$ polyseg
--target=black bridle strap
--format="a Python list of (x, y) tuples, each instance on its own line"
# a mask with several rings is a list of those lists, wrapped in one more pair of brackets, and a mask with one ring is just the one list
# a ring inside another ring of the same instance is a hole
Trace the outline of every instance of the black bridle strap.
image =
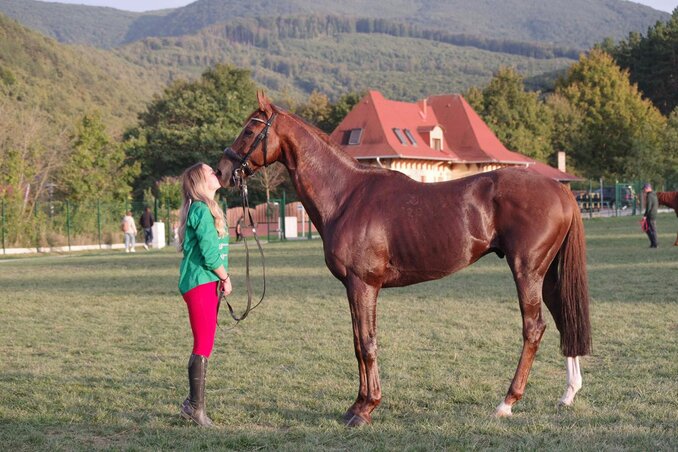
[(263, 164), (259, 166), (268, 166), (267, 155), (267, 139), (269, 130), (273, 122), (277, 115), (275, 111), (267, 121), (257, 118), (251, 118), (250, 121), (256, 121), (265, 124), (265, 126), (252, 143), (246, 154), (242, 157), (236, 153), (229, 147), (224, 150), (224, 154), (230, 159), (238, 162), (245, 172), (247, 176), (253, 174), (253, 170), (248, 165), (248, 161), (253, 153), (263, 141), (262, 149), (263, 151)]
[(250, 211), (249, 204), (246, 177), (253, 174), (253, 170), (248, 166), (248, 161), (253, 153), (262, 141), (263, 159), (263, 167), (268, 166), (267, 157), (267, 139), (269, 130), (278, 112), (274, 112), (269, 119), (265, 121), (258, 118), (250, 118), (250, 121), (257, 121), (266, 125), (252, 143), (246, 154), (242, 157), (229, 147), (224, 150), (224, 155), (234, 161), (239, 163), (239, 167), (234, 168), (232, 178), (241, 191), (243, 214), (243, 218), (249, 218), (250, 224), (262, 260), (263, 282), (263, 290), (260, 300), (252, 307), (252, 287), (250, 275), (250, 254), (247, 239), (243, 236), (243, 240), (246, 252), (246, 283), (248, 295), (247, 305), (245, 311), (239, 316), (236, 315), (233, 308), (227, 300), (223, 290), (219, 289), (219, 300), (217, 308), (217, 313), (222, 300), (225, 301), (232, 318), (236, 321), (236, 324), (247, 317), (250, 312), (260, 305), (265, 296), (266, 288), (266, 281), (265, 260), (263, 250), (256, 229), (256, 225)]
[(252, 293), (253, 293), (250, 275), (250, 257), (249, 248), (247, 244), (247, 239), (243, 236), (243, 240), (246, 251), (246, 282), (248, 297), (247, 305), (245, 311), (239, 317), (235, 314), (234, 310), (226, 298), (223, 291), (219, 291), (220, 295), (219, 305), (223, 299), (229, 310), (231, 316), (237, 323), (246, 318), (250, 312), (260, 305), (265, 296), (266, 290), (266, 282), (265, 259), (262, 247), (256, 231), (256, 225), (250, 211), (246, 184), (244, 181), (241, 189), (243, 208), (243, 218), (249, 218), (253, 233), (262, 261), (263, 283), (263, 290), (260, 300), (252, 307)]

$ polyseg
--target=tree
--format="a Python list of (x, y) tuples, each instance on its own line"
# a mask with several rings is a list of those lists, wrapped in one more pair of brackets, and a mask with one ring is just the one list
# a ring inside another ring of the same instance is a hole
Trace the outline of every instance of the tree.
[(525, 91), (523, 79), (521, 75), (511, 68), (502, 67), (494, 76), (486, 88), (482, 92), (482, 98), (476, 90), (470, 91), (473, 103), (480, 106), (479, 113), (504, 145), (510, 149), (516, 151), (540, 161), (546, 161), (553, 152), (551, 145), (551, 136), (552, 120), (551, 111), (540, 101), (538, 93), (529, 92)]
[(333, 104), (330, 103), (328, 96), (319, 92), (315, 89), (308, 98), (305, 104), (298, 105), (294, 108), (294, 112), (324, 132), (329, 134), (334, 130), (350, 111), (360, 100), (363, 96), (363, 94), (353, 92), (344, 94)]
[(177, 81), (166, 89), (163, 95), (154, 99), (140, 116), (138, 126), (128, 131), (125, 136), (127, 153), (130, 158), (141, 162), (141, 173), (134, 185), (138, 194), (164, 176), (177, 176), (187, 167), (200, 161), (213, 165), (219, 160), (222, 151), (239, 133), (246, 118), (256, 106), (256, 88), (249, 71), (225, 65), (218, 65), (205, 71), (197, 82)]
[(663, 157), (663, 171), (657, 175), (663, 179), (654, 182), (666, 182), (668, 190), (678, 190), (678, 107), (676, 107), (669, 117), (662, 135), (663, 151), (662, 155)]
[(96, 114), (89, 114), (82, 117), (72, 141), (73, 145), (72, 151), (60, 172), (59, 179), (61, 189), (69, 200), (79, 203), (89, 202), (97, 200), (114, 201), (126, 201), (131, 191), (131, 183), (139, 172), (139, 164), (127, 161), (123, 147), (118, 143), (113, 142), (106, 132), (105, 127), (100, 117)]
[[(251, 179), (251, 187), (265, 195), (265, 202), (269, 203), (271, 198), (271, 193), (284, 183), (289, 180), (288, 172), (282, 164), (277, 162), (272, 165), (260, 169)], [(252, 198), (252, 202), (256, 202), (256, 200)]]
[[(556, 156), (558, 151), (565, 151), (570, 160), (572, 160), (571, 150), (573, 149), (573, 143), (577, 142), (582, 126), (582, 113), (570, 103), (568, 99), (559, 94), (552, 94), (546, 98), (545, 103), (551, 112), (552, 120), (551, 147), (555, 152), (547, 162), (553, 166), (557, 166), (557, 160)], [(570, 167), (569, 163), (566, 167)]]
[(319, 127), (323, 123), (327, 122), (331, 113), (331, 107), (328, 96), (315, 90), (309, 95), (307, 102), (298, 106), (295, 110), (295, 113), (310, 123)]
[(581, 116), (581, 126), (571, 142), (569, 151), (576, 165), (589, 178), (631, 179), (648, 178), (660, 171), (660, 136), (665, 120), (651, 102), (643, 99), (636, 86), (630, 83), (628, 72), (620, 69), (614, 62), (611, 56), (600, 49), (594, 49), (587, 55), (582, 55), (578, 63), (574, 64), (563, 79), (558, 81), (556, 92), (568, 100)]
[(663, 114), (668, 115), (678, 106), (678, 56), (676, 52), (678, 48), (678, 8), (676, 8), (668, 22), (657, 22), (655, 26), (649, 28), (646, 36), (636, 33), (631, 33), (627, 40), (619, 42), (618, 46), (611, 46), (608, 40), (600, 46), (605, 49), (609, 49), (619, 66), (629, 70), (631, 83), (637, 83), (639, 88), (654, 104)]

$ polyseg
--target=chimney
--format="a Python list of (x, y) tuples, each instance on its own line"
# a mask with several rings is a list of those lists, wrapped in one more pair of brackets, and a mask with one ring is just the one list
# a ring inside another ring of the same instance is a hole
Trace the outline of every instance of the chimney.
[(557, 156), (557, 169), (563, 172), (566, 172), (566, 153), (563, 151), (558, 151)]
[(418, 104), (420, 108), (420, 114), (422, 118), (422, 119), (426, 119), (427, 115), (427, 101), (425, 97), (424, 99), (418, 102)]

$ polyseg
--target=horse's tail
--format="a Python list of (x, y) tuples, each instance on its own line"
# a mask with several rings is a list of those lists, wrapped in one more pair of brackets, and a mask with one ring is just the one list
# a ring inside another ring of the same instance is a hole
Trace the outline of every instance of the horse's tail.
[(569, 230), (558, 254), (558, 289), (560, 301), (560, 326), (561, 348), (563, 355), (570, 357), (586, 355), (591, 352), (591, 330), (589, 314), (589, 296), (588, 279), (586, 267), (586, 246), (583, 222), (580, 212), (575, 200), (571, 198), (574, 205), (574, 212)]

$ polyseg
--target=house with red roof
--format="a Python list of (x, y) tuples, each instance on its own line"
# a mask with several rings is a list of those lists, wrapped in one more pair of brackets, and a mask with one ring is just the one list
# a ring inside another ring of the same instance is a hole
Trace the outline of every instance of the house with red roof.
[(440, 182), (510, 166), (522, 166), (562, 182), (578, 180), (576, 176), (508, 150), (460, 94), (432, 96), (414, 103), (387, 100), (380, 92), (371, 90), (354, 107), (330, 136), (330, 140), (350, 155), (362, 162), (399, 171), (418, 181), (427, 182)]

